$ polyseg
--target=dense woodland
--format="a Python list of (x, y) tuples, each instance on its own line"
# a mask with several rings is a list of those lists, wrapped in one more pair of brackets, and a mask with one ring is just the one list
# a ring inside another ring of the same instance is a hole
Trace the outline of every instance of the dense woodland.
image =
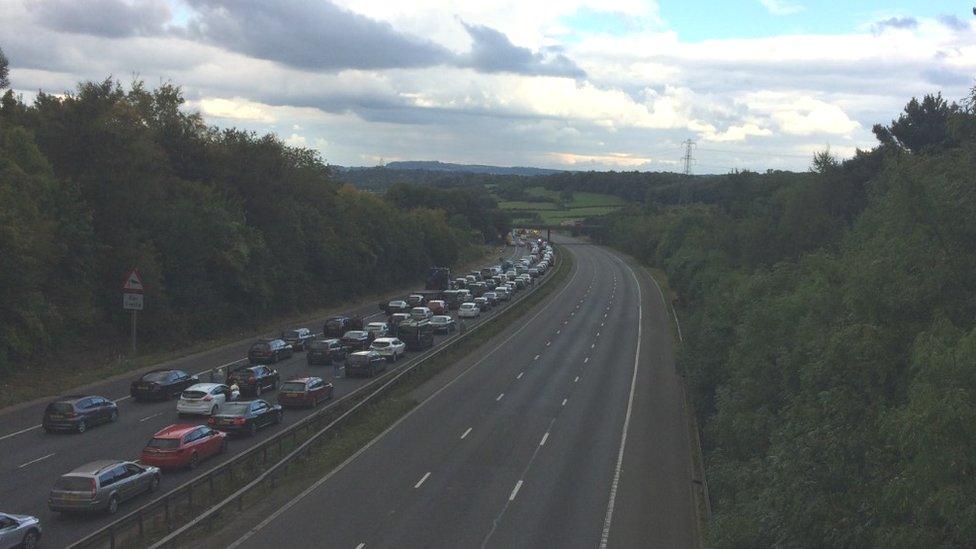
[[(505, 219), (487, 195), (471, 198), (471, 191), (447, 190), (415, 202), (401, 197), (394, 202), (340, 184), (314, 151), (287, 147), (275, 137), (207, 126), (198, 114), (185, 111), (180, 89), (172, 84), (149, 90), (139, 81), (127, 88), (112, 80), (80, 83), (76, 91), (62, 95), (41, 94), (27, 105), (8, 89), (0, 101), (0, 373), (12, 371), (84, 345), (124, 346), (129, 321), (121, 306), (121, 281), (129, 268), (138, 267), (147, 286), (145, 314), (140, 315), (140, 338), (149, 344), (178, 343), (216, 335), (232, 327), (255, 326), (268, 319), (333, 304), (345, 298), (386, 289), (420, 279), (430, 265), (451, 265), (474, 250), (472, 245), (497, 240), (507, 227)], [(0, 91), (8, 86), (6, 60), (0, 57)]]
[(976, 547), (976, 197), (976, 90), (961, 107), (935, 95), (912, 101), (898, 119), (874, 129), (880, 145), (839, 164), (827, 153), (816, 156), (809, 174), (734, 174), (706, 180), (689, 179), (684, 190), (663, 186), (650, 190), (648, 202), (608, 221), (600, 238), (664, 269), (679, 298), (678, 311), (685, 337), (679, 363), (688, 381), (703, 432), (706, 468), (713, 507), (709, 538), (715, 547)]

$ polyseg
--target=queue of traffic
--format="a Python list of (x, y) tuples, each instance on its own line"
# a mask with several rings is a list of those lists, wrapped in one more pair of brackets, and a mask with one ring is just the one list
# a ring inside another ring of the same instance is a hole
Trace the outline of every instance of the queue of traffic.
[[(320, 335), (305, 327), (282, 333), (279, 338), (257, 340), (249, 349), (246, 362), (213, 370), (209, 381), (178, 369), (160, 369), (147, 372), (129, 384), (129, 395), (135, 402), (176, 400), (176, 415), (206, 418), (206, 424), (180, 422), (158, 430), (142, 448), (138, 460), (110, 459), (86, 463), (64, 474), (54, 482), (47, 501), (49, 509), (61, 513), (117, 512), (122, 502), (157, 489), (165, 469), (195, 469), (202, 461), (227, 451), (230, 435), (254, 436), (259, 429), (280, 424), (286, 407), (314, 407), (335, 397), (335, 385), (316, 375), (284, 380), (273, 365), (303, 351), (308, 365), (333, 365), (334, 377), (375, 376), (410, 353), (433, 347), (435, 334), (446, 335), (466, 330), (465, 320), (480, 316), (534, 283), (551, 265), (554, 250), (540, 240), (529, 255), (446, 281), (445, 269), (437, 267), (425, 290), (379, 304), (387, 320), (367, 322), (361, 317), (337, 316), (327, 319)], [(119, 421), (119, 404), (99, 395), (70, 395), (53, 400), (44, 410), (42, 426), (46, 433), (69, 432), (81, 434), (98, 425)], [(0, 546), (35, 546), (41, 535), (40, 521), (32, 516), (0, 513)], [(261, 398), (266, 392), (278, 391), (276, 404)]]

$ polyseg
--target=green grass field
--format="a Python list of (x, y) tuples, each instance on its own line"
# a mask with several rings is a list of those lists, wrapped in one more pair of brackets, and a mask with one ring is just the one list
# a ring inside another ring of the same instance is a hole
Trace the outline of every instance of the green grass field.
[(538, 214), (542, 222), (548, 224), (559, 224), (564, 221), (574, 219), (582, 219), (612, 213), (624, 205), (625, 201), (615, 196), (596, 193), (582, 192), (574, 192), (572, 202), (563, 205), (560, 200), (560, 193), (540, 187), (530, 187), (525, 189), (526, 194), (547, 199), (547, 202), (507, 201), (499, 201), (499, 206), (504, 210), (511, 211), (516, 216), (513, 222), (517, 226), (520, 222), (527, 224), (537, 222), (530, 214)]

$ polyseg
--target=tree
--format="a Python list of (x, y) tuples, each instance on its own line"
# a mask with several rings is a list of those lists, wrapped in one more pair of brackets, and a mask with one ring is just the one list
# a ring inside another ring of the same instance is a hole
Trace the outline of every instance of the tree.
[(935, 95), (927, 94), (920, 103), (915, 97), (907, 104), (902, 114), (887, 127), (876, 123), (872, 130), (882, 145), (909, 151), (913, 153), (919, 153), (931, 148), (951, 144), (949, 129), (951, 119), (960, 112), (960, 107), (955, 103), (949, 103), (938, 93)]
[(6, 88), (10, 85), (8, 77), (9, 73), (9, 63), (7, 58), (3, 52), (2, 48), (0, 48), (0, 89)]

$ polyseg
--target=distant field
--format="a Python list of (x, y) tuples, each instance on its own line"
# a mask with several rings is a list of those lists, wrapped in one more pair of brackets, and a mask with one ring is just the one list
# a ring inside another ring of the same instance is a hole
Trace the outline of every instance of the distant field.
[(537, 213), (540, 217), (542, 222), (548, 224), (558, 224), (566, 220), (579, 219), (609, 214), (623, 206), (626, 202), (616, 196), (585, 192), (574, 192), (572, 202), (564, 205), (560, 200), (560, 193), (540, 187), (529, 187), (524, 191), (529, 195), (546, 198), (548, 202), (506, 201), (500, 201), (499, 206), (504, 210), (512, 211), (515, 216), (514, 223), (530, 223), (536, 221), (526, 214)]
[(550, 202), (537, 202), (515, 201), (500, 201), (498, 206), (502, 209), (507, 210), (550, 210), (558, 208), (557, 204)]

